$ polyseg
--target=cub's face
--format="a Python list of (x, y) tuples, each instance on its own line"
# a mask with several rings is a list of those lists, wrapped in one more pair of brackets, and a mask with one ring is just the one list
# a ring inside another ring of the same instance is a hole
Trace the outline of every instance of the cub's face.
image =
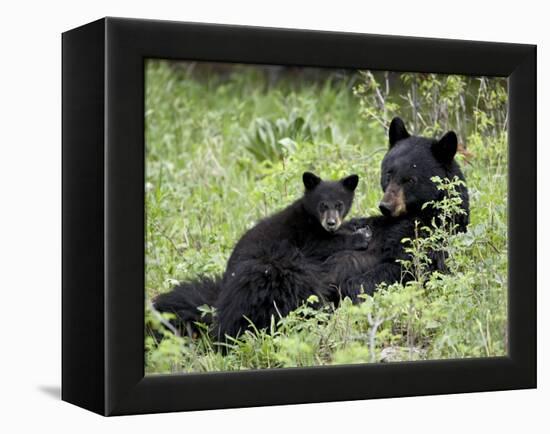
[(306, 171), (303, 175), (303, 181), (305, 188), (304, 205), (309, 214), (318, 220), (322, 227), (328, 232), (334, 232), (339, 229), (352, 204), (355, 190), (359, 179), (357, 175), (351, 175), (338, 181), (324, 181), (312, 173)]
[(410, 136), (400, 118), (394, 118), (389, 129), (390, 148), (382, 161), (381, 184), (384, 195), (379, 207), (383, 214), (387, 216), (397, 217), (420, 211), (424, 203), (439, 199), (440, 193), (431, 179), (433, 176), (445, 177), (448, 169), (453, 162), (457, 147), (457, 138), (454, 132), (448, 132), (439, 140)]

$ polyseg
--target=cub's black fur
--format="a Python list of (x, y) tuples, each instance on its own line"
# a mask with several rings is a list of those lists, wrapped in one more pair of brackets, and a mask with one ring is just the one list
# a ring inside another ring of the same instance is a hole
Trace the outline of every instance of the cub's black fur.
[[(442, 199), (443, 194), (430, 179), (435, 176), (451, 179), (456, 176), (464, 182), (464, 176), (454, 158), (457, 150), (457, 138), (455, 132), (449, 131), (439, 140), (409, 135), (401, 118), (393, 118), (389, 130), (389, 148), (383, 160), (381, 170), (381, 186), (384, 194), (379, 206), (383, 215), (352, 220), (344, 226), (352, 230), (368, 225), (372, 232), (372, 238), (366, 251), (362, 252), (339, 252), (328, 259), (325, 265), (329, 271), (327, 282), (337, 292), (336, 297), (347, 296), (355, 300), (362, 287), (366, 294), (372, 294), (379, 283), (384, 282), (390, 284), (402, 280), (402, 271), (397, 259), (407, 259), (401, 240), (405, 238), (415, 238), (415, 221), (419, 221), (421, 225), (430, 225), (435, 212), (431, 207), (421, 208), (427, 202)], [(465, 231), (469, 221), (469, 199), (467, 187), (460, 187), (460, 193), (465, 214), (454, 216), (460, 231)], [(431, 252), (432, 269), (445, 270), (445, 260), (442, 252)], [(407, 281), (407, 276), (403, 276), (403, 281)]]
[(312, 295), (324, 300), (328, 292), (321, 279), (322, 262), (341, 250), (351, 251), (368, 248), (369, 233), (353, 232), (339, 228), (351, 207), (358, 180), (358, 175), (351, 175), (338, 181), (325, 181), (311, 173), (307, 172), (302, 175), (305, 191), (303, 197), (281, 211), (260, 221), (240, 239), (229, 258), (226, 271), (221, 279), (201, 279), (178, 286), (172, 292), (159, 296), (153, 304), (158, 311), (175, 312), (181, 321), (188, 323), (199, 319), (198, 305), (207, 304), (215, 306), (217, 313), (213, 329), (218, 339), (223, 339), (225, 335), (237, 336), (249, 326), (249, 320), (259, 329), (270, 325), (271, 317), (285, 316)]
[(219, 294), (222, 278), (218, 276), (213, 278), (207, 277), (200, 277), (190, 282), (183, 282), (178, 285), (171, 291), (157, 296), (153, 304), (155, 309), (160, 312), (167, 312), (176, 314), (177, 318), (173, 324), (181, 334), (188, 334), (192, 336), (196, 331), (195, 322), (200, 321), (207, 324), (211, 323), (212, 319), (209, 313), (201, 312), (198, 308), (202, 306), (214, 306)]

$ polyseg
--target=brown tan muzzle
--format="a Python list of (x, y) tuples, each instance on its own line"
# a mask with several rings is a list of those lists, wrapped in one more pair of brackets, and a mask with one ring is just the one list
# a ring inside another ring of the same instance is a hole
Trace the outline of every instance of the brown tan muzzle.
[(321, 224), (326, 231), (331, 233), (337, 231), (341, 225), (342, 221), (340, 214), (337, 210), (326, 210), (321, 215)]
[(405, 214), (407, 210), (406, 207), (406, 200), (404, 192), (402, 187), (397, 185), (393, 182), (390, 182), (386, 189), (382, 200), (379, 205), (380, 210), (385, 216), (398, 217)]

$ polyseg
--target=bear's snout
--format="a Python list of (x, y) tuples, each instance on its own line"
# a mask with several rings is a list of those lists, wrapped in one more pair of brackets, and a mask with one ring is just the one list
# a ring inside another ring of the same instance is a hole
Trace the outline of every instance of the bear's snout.
[(386, 189), (382, 200), (379, 205), (379, 208), (384, 216), (398, 217), (405, 214), (407, 212), (405, 195), (402, 187), (399, 186), (391, 182)]
[(341, 219), (338, 211), (334, 210), (326, 210), (321, 216), (321, 224), (326, 231), (330, 232), (334, 232), (340, 228), (341, 224)]

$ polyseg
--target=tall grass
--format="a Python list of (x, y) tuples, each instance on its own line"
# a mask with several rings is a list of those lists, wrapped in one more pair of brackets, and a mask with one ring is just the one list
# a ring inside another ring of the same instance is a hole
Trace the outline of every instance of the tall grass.
[[(200, 275), (222, 273), (231, 250), (242, 233), (262, 217), (286, 206), (302, 193), (301, 172), (310, 169), (326, 179), (357, 172), (361, 178), (351, 216), (375, 215), (380, 197), (379, 166), (388, 145), (384, 128), (365, 111), (372, 93), (361, 87), (367, 83), (361, 73), (265, 69), (251, 67), (148, 61), (146, 75), (146, 299), (171, 289), (176, 282)], [(506, 111), (502, 101), (490, 109), (475, 101), (482, 87), (471, 79), (462, 90), (470, 102), (461, 113), (464, 125), (477, 125), (459, 132), (468, 148), (469, 162), (461, 161), (471, 195), (471, 224), (468, 234), (454, 237), (453, 274), (435, 277), (422, 287), (393, 285), (357, 306), (345, 301), (335, 312), (330, 306), (315, 312), (308, 303), (283, 320), (275, 318), (272, 330), (250, 331), (223, 355), (215, 350), (206, 332), (195, 339), (167, 334), (160, 344), (153, 336), (147, 336), (146, 373), (249, 369), (433, 358), (492, 356), (506, 354), (507, 228), (507, 149), (504, 128), (494, 128), (496, 115)], [(407, 101), (390, 89), (394, 111), (412, 113)], [(158, 318), (147, 312), (148, 326), (159, 329)], [(430, 125), (435, 135), (441, 127), (457, 128), (449, 118), (446, 125)]]

